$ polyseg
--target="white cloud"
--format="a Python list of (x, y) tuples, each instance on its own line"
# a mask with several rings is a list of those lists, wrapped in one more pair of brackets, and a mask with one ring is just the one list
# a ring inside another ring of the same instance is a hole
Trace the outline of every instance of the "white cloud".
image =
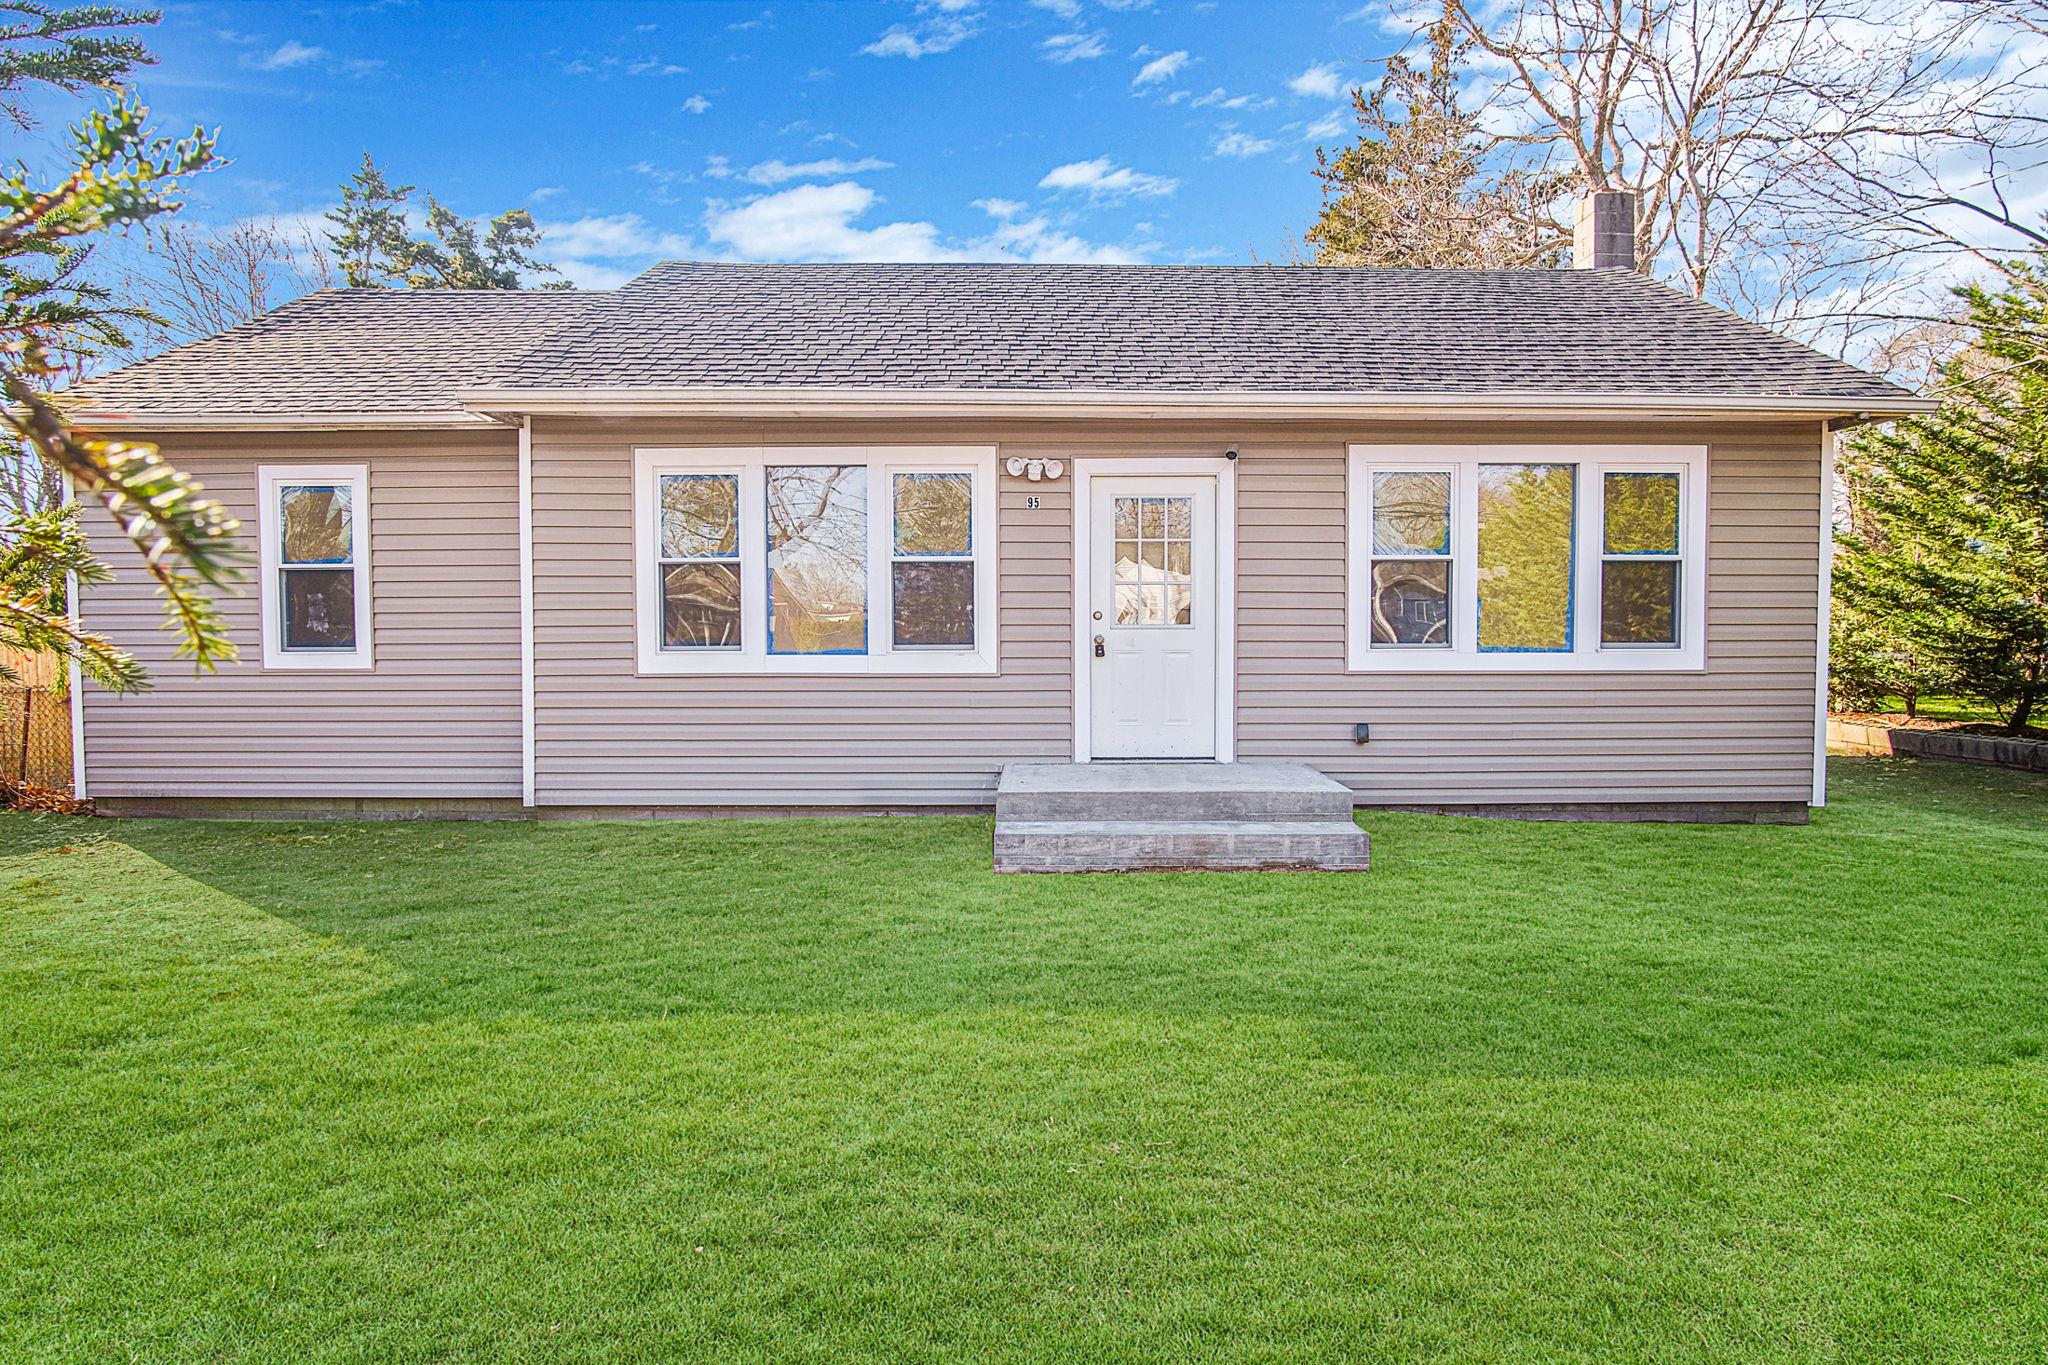
[[(951, 240), (929, 222), (887, 222), (869, 228), (857, 222), (879, 201), (875, 193), (851, 181), (827, 185), (800, 186), (736, 204), (713, 200), (705, 216), (707, 237), (740, 258), (811, 261), (869, 261), (1130, 262), (1142, 260), (1146, 249), (1095, 243), (1056, 229), (1043, 217), (1019, 221), (1005, 214), (988, 235)], [(980, 203), (1007, 206), (1011, 201), (991, 200)]]
[(1303, 141), (1318, 142), (1331, 140), (1341, 137), (1346, 130), (1342, 115), (1337, 111), (1332, 111), (1305, 126), (1302, 132)]
[(1222, 109), (1234, 111), (1264, 109), (1277, 102), (1271, 98), (1248, 95), (1230, 96), (1223, 87), (1215, 87), (1206, 93), (1191, 99), (1189, 103), (1191, 108), (1201, 108), (1213, 105)]
[(914, 25), (896, 24), (873, 42), (860, 49), (863, 54), (880, 57), (904, 57), (912, 60), (949, 51), (977, 33), (980, 16), (972, 12), (979, 0), (926, 0), (919, 8), (922, 16)]
[(1339, 89), (1340, 63), (1324, 63), (1311, 66), (1287, 82), (1288, 89), (1296, 96), (1328, 98), (1335, 97)]
[(1107, 48), (1101, 33), (1070, 32), (1051, 36), (1041, 42), (1045, 60), (1058, 64), (1064, 64), (1082, 60), (1092, 60), (1106, 55)]
[(721, 154), (712, 154), (706, 157), (705, 169), (703, 173), (706, 178), (717, 179), (729, 178), (735, 174), (727, 157)]
[(693, 114), (703, 114), (711, 107), (711, 103), (702, 93), (696, 93), (684, 101), (680, 107), (683, 111)]
[(669, 76), (687, 73), (688, 68), (678, 65), (666, 62), (659, 58), (648, 58), (628, 64), (625, 69), (631, 75), (648, 75)]
[(1133, 89), (1169, 80), (1188, 64), (1191, 55), (1185, 50), (1177, 50), (1158, 56), (1144, 65), (1131, 82)]
[(1107, 156), (1091, 160), (1065, 164), (1050, 170), (1039, 183), (1040, 188), (1062, 191), (1085, 191), (1092, 197), (1160, 196), (1172, 193), (1180, 183), (1173, 178), (1138, 172), (1127, 167), (1117, 167)]
[(543, 257), (551, 252), (569, 258), (609, 260), (685, 255), (693, 251), (688, 237), (651, 228), (639, 214), (593, 215), (572, 221), (539, 223), (544, 245)]
[(1033, 7), (1046, 10), (1065, 20), (1071, 20), (1080, 14), (1081, 6), (1078, 0), (1029, 0)]
[(1212, 144), (1212, 153), (1217, 156), (1242, 159), (1259, 155), (1272, 149), (1276, 145), (1273, 141), (1256, 137), (1233, 129), (1222, 134)]
[(972, 206), (981, 209), (990, 216), (999, 219), (1011, 219), (1022, 213), (1027, 206), (1022, 201), (1000, 198), (985, 198), (972, 201)]
[(735, 204), (714, 200), (704, 217), (707, 237), (748, 259), (809, 260), (927, 261), (953, 259), (942, 248), (937, 228), (928, 222), (897, 222), (866, 229), (853, 223), (878, 201), (873, 191), (847, 180), (829, 185), (805, 185)]
[(773, 186), (793, 180), (848, 176), (865, 172), (892, 169), (892, 163), (872, 157), (851, 161), (835, 158), (799, 163), (790, 163), (777, 159), (756, 163), (737, 177), (754, 185)]
[(537, 203), (543, 200), (557, 196), (564, 192), (563, 187), (557, 186), (542, 186), (531, 191), (528, 197), (528, 203)]
[(1141, 264), (1148, 248), (1091, 243), (1075, 235), (1054, 229), (1043, 216), (1028, 220), (1005, 222), (990, 235), (969, 248), (979, 259), (1018, 260), (1035, 264)]
[(326, 55), (324, 48), (306, 45), (294, 40), (287, 40), (275, 49), (257, 59), (254, 64), (260, 69), (268, 71), (278, 71), (296, 68), (319, 60)]

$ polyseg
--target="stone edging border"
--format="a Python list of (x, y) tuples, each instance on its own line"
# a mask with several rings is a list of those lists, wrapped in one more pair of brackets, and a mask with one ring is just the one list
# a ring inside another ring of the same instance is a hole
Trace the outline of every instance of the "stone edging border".
[(1828, 719), (1827, 738), (1830, 750), (1859, 754), (1898, 755), (1975, 763), (2048, 773), (2048, 741), (1959, 733), (1950, 731), (1891, 727)]

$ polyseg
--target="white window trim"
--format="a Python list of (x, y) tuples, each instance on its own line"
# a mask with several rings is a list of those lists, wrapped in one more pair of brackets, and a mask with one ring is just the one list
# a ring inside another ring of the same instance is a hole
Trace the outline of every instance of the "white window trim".
[[(746, 447), (641, 447), (634, 451), (634, 564), (636, 656), (640, 675), (848, 674), (994, 674), (997, 670), (996, 446), (750, 446)], [(766, 650), (768, 598), (764, 471), (771, 465), (859, 465), (868, 468), (868, 653), (860, 655), (772, 655)], [(658, 564), (658, 486), (662, 474), (724, 474), (739, 476), (742, 643), (737, 649), (665, 649), (662, 645)], [(896, 648), (893, 641), (893, 474), (945, 472), (973, 474), (970, 533), (975, 572), (975, 646), (963, 650), (926, 646)]]
[[(1351, 672), (1453, 673), (1634, 672), (1699, 672), (1705, 669), (1707, 554), (1707, 447), (1670, 445), (1543, 444), (1379, 445), (1355, 444), (1349, 447), (1347, 490), (1347, 664)], [(1477, 648), (1475, 561), (1477, 528), (1477, 468), (1483, 462), (1576, 465), (1573, 648), (1567, 652), (1480, 652)], [(1450, 647), (1376, 645), (1371, 641), (1370, 564), (1372, 559), (1371, 478), (1377, 472), (1449, 471), (1452, 475), (1451, 573), (1452, 641)], [(1681, 481), (1679, 638), (1677, 646), (1602, 645), (1599, 638), (1604, 474), (1678, 472)]]
[[(371, 566), (371, 511), (368, 467), (361, 464), (320, 464), (312, 465), (265, 465), (257, 467), (260, 581), (259, 594), (264, 669), (316, 671), (363, 671), (373, 668)], [(280, 583), (282, 564), (279, 489), (289, 484), (323, 484), (349, 487), (350, 495), (356, 646), (351, 650), (287, 650), (284, 645)]]

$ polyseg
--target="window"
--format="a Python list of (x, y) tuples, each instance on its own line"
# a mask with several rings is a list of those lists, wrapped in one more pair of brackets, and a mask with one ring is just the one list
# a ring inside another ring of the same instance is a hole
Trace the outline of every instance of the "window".
[(738, 546), (739, 479), (735, 474), (669, 474), (659, 478), (660, 542), (657, 556), (660, 581), (663, 646), (736, 650), (742, 643), (740, 587), (742, 568)]
[(1370, 482), (1372, 547), (1370, 596), (1371, 638), (1375, 644), (1449, 648), (1450, 641), (1451, 472), (1445, 471), (1392, 471), (1373, 474)]
[(1702, 447), (1358, 446), (1350, 448), (1349, 660), (1352, 668), (1415, 671), (1695, 670), (1704, 666), (1706, 452)]
[(898, 473), (893, 476), (893, 534), (892, 583), (894, 644), (899, 648), (972, 648), (975, 637), (975, 568), (973, 556), (972, 473)]
[(1601, 642), (1609, 646), (1669, 646), (1678, 643), (1679, 594), (1682, 568), (1680, 552), (1680, 476), (1675, 473), (1614, 473), (1604, 475), (1601, 586)]
[(798, 448), (646, 449), (636, 452), (637, 649), (641, 672), (994, 672), (994, 570), (981, 549), (993, 541), (995, 449), (908, 447)]
[(263, 466), (258, 471), (261, 633), (265, 668), (362, 669), (372, 667), (367, 470), (363, 465), (343, 466)]
[(1114, 581), (1116, 625), (1187, 627), (1194, 625), (1192, 554), (1192, 497), (1118, 497), (1114, 498), (1115, 548)]

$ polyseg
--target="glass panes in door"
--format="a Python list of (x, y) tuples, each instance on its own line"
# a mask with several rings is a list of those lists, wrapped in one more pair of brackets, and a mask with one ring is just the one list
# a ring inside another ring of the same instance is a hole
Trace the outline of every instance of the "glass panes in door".
[(1114, 498), (1113, 578), (1115, 622), (1118, 626), (1191, 626), (1194, 622), (1192, 512), (1193, 499), (1186, 497), (1118, 497)]

